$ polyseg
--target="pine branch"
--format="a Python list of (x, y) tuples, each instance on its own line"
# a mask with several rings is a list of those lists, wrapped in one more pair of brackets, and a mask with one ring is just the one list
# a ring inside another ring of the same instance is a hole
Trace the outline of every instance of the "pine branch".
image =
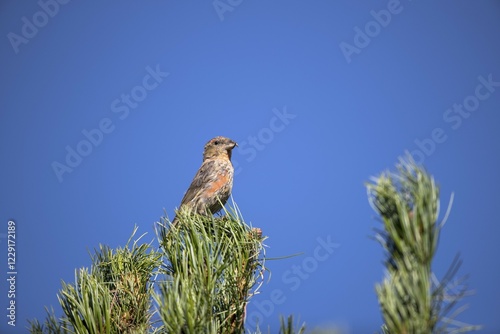
[(256, 293), (261, 283), (265, 259), (260, 257), (263, 250), (263, 239), (260, 230), (251, 228), (245, 224), (239, 215), (227, 213), (224, 217), (218, 218), (195, 215), (188, 212), (177, 212), (177, 222), (173, 227), (166, 218), (156, 227), (164, 257), (169, 260), (163, 270), (168, 279), (160, 285), (159, 292), (154, 296), (158, 309), (158, 313), (168, 333), (243, 333), (245, 311), (249, 298)]
[[(375, 239), (379, 241), (387, 253), (386, 265), (388, 274), (382, 283), (375, 286), (385, 323), (382, 329), (383, 333), (440, 333), (449, 331), (446, 315), (465, 294), (459, 292), (451, 303), (444, 304), (444, 291), (457, 272), (461, 262), (455, 260), (440, 284), (433, 286), (431, 266), (436, 251), (441, 227), (445, 224), (438, 224), (439, 206), (439, 190), (432, 176), (419, 166), (409, 156), (405, 159), (401, 159), (397, 167), (398, 173), (385, 172), (367, 185), (370, 202), (375, 211), (381, 216), (384, 229), (376, 231)], [(467, 326), (463, 328), (469, 330), (479, 328)]]
[(157, 253), (151, 248), (151, 244), (138, 244), (140, 237), (130, 244), (137, 231), (136, 227), (125, 247), (112, 250), (107, 246), (101, 245), (91, 257), (92, 265), (90, 269), (84, 268), (77, 270), (75, 274), (75, 282), (70, 284), (63, 282), (58, 298), (65, 316), (58, 320), (53, 313), (48, 315), (44, 325), (35, 320), (31, 322), (30, 333), (110, 333), (123, 333), (127, 334), (146, 333), (151, 329), (151, 301), (152, 283), (151, 279), (155, 271), (160, 265), (161, 254)]

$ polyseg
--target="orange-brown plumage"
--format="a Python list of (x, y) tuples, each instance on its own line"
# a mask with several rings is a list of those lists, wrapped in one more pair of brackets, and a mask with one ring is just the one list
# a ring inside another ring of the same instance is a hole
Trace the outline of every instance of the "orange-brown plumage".
[[(205, 145), (202, 164), (192, 181), (181, 202), (179, 209), (189, 209), (191, 212), (204, 215), (213, 214), (219, 211), (226, 202), (231, 193), (233, 181), (234, 171), (231, 161), (231, 151), (237, 144), (231, 139), (219, 136), (212, 139)], [(178, 218), (174, 218), (173, 223), (174, 224)]]

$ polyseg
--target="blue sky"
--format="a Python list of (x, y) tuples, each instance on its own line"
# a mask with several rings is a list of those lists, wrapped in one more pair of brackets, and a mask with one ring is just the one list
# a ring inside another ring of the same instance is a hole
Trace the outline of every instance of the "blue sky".
[[(56, 305), (61, 281), (74, 281), (74, 268), (90, 265), (88, 252), (102, 243), (114, 247), (124, 245), (136, 224), (153, 239), (152, 226), (166, 210), (171, 216), (200, 164), (203, 144), (216, 135), (228, 136), (241, 144), (233, 156), (236, 169), (233, 196), (247, 220), (266, 234), (269, 258), (304, 252), (301, 256), (268, 263), (273, 276), (249, 307), (249, 323), (258, 320), (275, 332), (279, 314), (295, 314), (310, 327), (335, 325), (351, 333), (376, 332), (382, 322), (373, 285), (383, 279), (383, 251), (370, 237), (379, 225), (367, 201), (364, 181), (393, 165), (406, 149), (434, 175), (441, 187), (443, 209), (454, 191), (453, 209), (441, 237), (433, 269), (440, 278), (459, 251), (463, 259), (462, 274), (470, 274), (469, 285), (476, 293), (466, 299), (471, 307), (458, 317), (462, 322), (485, 325), (484, 333), (500, 332), (500, 259), (499, 227), (496, 206), (499, 200), (500, 94), (500, 2), (442, 1), (431, 4), (423, 1), (273, 1), (220, 0), (191, 3), (178, 1), (84, 3), (73, 1), (42, 0), (38, 2), (3, 1), (0, 5), (1, 60), (0, 173), (0, 232), (4, 274), (7, 278), (7, 221), (16, 223), (16, 328), (8, 326), (5, 314), (0, 323), (0, 332), (22, 333), (27, 319), (44, 318), (44, 306)], [(0, 303), (6, 314), (8, 288), (3, 280)]]

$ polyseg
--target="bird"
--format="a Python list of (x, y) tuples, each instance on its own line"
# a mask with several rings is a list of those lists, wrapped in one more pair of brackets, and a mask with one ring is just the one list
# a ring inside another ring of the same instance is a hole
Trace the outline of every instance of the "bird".
[[(228, 138), (222, 136), (218, 136), (208, 141), (204, 147), (203, 158), (201, 166), (194, 177), (190, 185), (181, 201), (178, 211), (187, 209), (192, 213), (203, 215), (209, 215), (217, 213), (226, 203), (231, 193), (233, 184), (234, 170), (231, 160), (232, 150), (238, 146), (236, 142)], [(178, 222), (177, 214), (172, 221), (172, 226)]]

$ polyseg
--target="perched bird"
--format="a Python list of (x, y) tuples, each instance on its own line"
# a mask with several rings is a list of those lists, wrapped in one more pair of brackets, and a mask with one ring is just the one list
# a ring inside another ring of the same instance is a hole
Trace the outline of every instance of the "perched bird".
[[(219, 136), (208, 141), (204, 148), (202, 164), (191, 183), (183, 198), (178, 210), (189, 209), (191, 212), (203, 215), (209, 215), (218, 212), (226, 202), (231, 193), (233, 182), (234, 169), (231, 160), (232, 149), (237, 146), (237, 143), (226, 137)], [(176, 216), (171, 224), (176, 224), (177, 218)]]

